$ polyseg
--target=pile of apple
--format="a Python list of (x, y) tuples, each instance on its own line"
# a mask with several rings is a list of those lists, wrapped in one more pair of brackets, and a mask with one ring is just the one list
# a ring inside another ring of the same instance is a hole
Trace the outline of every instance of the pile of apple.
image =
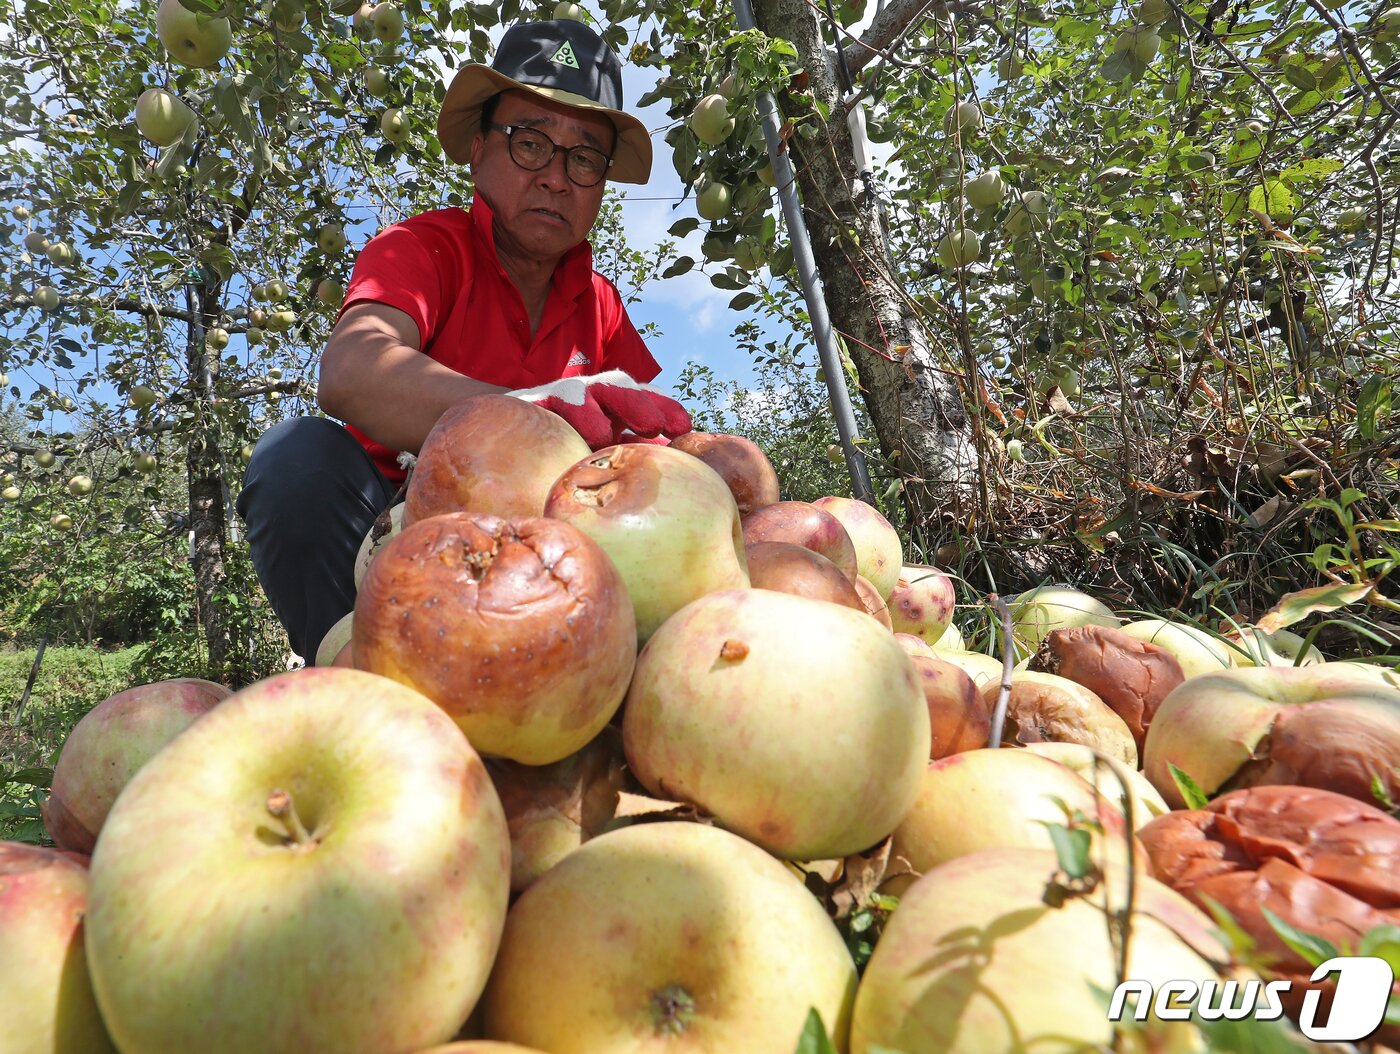
[[(780, 502), (777, 476), (757, 447), (735, 436), (692, 434), (667, 445), (628, 443), (593, 451), (560, 418), (521, 400), (487, 395), (450, 410), (423, 445), (404, 503), (384, 516), (361, 548), (356, 609), (323, 643), (316, 667), (270, 678), (235, 693), (201, 680), (166, 681), (113, 696), (80, 721), (61, 752), (44, 818), (57, 850), (0, 843), (0, 1052), (389, 1054), (597, 1054), (675, 1051), (791, 1054), (813, 1010), (840, 1051), (868, 1054), (1082, 1049), (1111, 1040), (1104, 997), (1119, 978), (1119, 951), (1105, 919), (1132, 906), (1126, 977), (1207, 980), (1235, 967), (1201, 904), (1210, 896), (1303, 981), (1308, 970), (1270, 928), (1263, 907), (1337, 943), (1400, 915), (1400, 823), (1376, 806), (1373, 790), (1400, 793), (1400, 683), (1381, 667), (1319, 661), (1286, 667), (1257, 630), (1233, 643), (1162, 621), (1122, 625), (1109, 609), (1072, 589), (1042, 587), (1011, 604), (1022, 668), (962, 649), (948, 575), (904, 561), (898, 534), (871, 506), (841, 498)], [(876, 893), (900, 898), (861, 976), (837, 922)], [(1154, 1022), (1151, 1049), (1194, 1049), (1194, 1025)], [(1216, 800), (1188, 810), (1175, 769)], [(1066, 871), (1065, 842), (1088, 844), (1089, 870)], [(1000, 743), (990, 741), (1001, 696), (1007, 696)]]

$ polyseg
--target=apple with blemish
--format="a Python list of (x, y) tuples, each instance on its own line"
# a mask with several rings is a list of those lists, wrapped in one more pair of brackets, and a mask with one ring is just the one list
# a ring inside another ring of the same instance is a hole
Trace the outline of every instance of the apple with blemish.
[(833, 564), (823, 556), (801, 546), (784, 542), (757, 542), (745, 546), (751, 586), (836, 603), (860, 611), (866, 610), (863, 600), (855, 585)]
[(922, 565), (904, 565), (894, 588), (887, 598), (889, 612), (895, 631), (913, 634), (932, 644), (940, 640), (949, 626), (956, 604), (956, 599), (952, 578), (936, 568)]
[(855, 548), (858, 573), (868, 579), (883, 598), (888, 598), (896, 585), (902, 569), (903, 556), (902, 545), (897, 531), (874, 506), (863, 501), (835, 496), (818, 498), (813, 505), (834, 515), (845, 528)]
[(936, 759), (960, 752), (988, 747), (991, 723), (990, 709), (978, 686), (966, 672), (956, 665), (935, 657), (912, 654), (910, 658), (918, 672), (931, 722), (931, 758)]
[(875, 585), (863, 575), (857, 574), (854, 581), (855, 589), (862, 603), (863, 609), (883, 627), (893, 633), (894, 629), (890, 613), (886, 602)]
[(825, 557), (853, 582), (857, 573), (857, 559), (854, 545), (842, 522), (827, 511), (809, 503), (796, 501), (780, 501), (749, 513), (741, 519), (745, 544), (768, 541), (791, 543), (805, 547)]
[(717, 472), (730, 488), (742, 518), (756, 509), (778, 502), (780, 495), (778, 476), (759, 445), (741, 436), (718, 433), (690, 432), (677, 437), (670, 444), (671, 448), (688, 453), (702, 460)]

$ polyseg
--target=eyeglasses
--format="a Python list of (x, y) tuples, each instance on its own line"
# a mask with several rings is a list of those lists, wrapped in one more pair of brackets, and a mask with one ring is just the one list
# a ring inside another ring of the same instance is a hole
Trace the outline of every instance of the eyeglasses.
[(602, 181), (613, 161), (601, 151), (582, 145), (565, 148), (560, 146), (540, 131), (527, 127), (493, 124), (488, 127), (506, 134), (510, 156), (520, 168), (532, 171), (542, 170), (551, 163), (556, 153), (563, 152), (565, 159), (565, 172), (571, 182), (583, 188), (593, 187)]

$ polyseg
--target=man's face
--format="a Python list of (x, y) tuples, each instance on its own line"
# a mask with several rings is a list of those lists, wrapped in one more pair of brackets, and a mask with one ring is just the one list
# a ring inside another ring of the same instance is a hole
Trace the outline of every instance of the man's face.
[(562, 148), (542, 170), (530, 171), (520, 167), (511, 157), (505, 133), (486, 128), (472, 141), (471, 164), (476, 186), (495, 214), (494, 232), (498, 248), (523, 256), (540, 259), (556, 259), (586, 238), (596, 219), (607, 180), (587, 189), (574, 184), (565, 173), (563, 149), (584, 144), (611, 156), (614, 146), (615, 131), (609, 118), (517, 91), (503, 93), (492, 119), (494, 125), (523, 126), (539, 130)]

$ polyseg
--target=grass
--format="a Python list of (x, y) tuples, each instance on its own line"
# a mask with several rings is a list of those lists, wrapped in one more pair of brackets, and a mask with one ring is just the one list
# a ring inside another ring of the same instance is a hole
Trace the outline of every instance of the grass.
[(35, 658), (35, 650), (0, 649), (0, 840), (16, 840), (36, 843), (46, 839), (37, 812), (63, 742), (76, 722), (103, 699), (136, 683), (131, 669), (143, 650), (140, 646), (107, 651), (89, 647), (50, 647), (45, 651), (39, 673), (23, 711), (18, 708)]

